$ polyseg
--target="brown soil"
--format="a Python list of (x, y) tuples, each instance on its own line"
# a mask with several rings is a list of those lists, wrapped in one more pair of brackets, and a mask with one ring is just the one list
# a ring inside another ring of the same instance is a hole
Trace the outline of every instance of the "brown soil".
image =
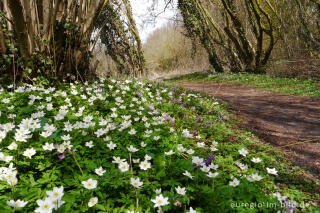
[(257, 89), (249, 88), (242, 86), (209, 82), (180, 82), (179, 85), (191, 90), (206, 93), (224, 101), (231, 105), (235, 114), (244, 120), (247, 127), (261, 139), (279, 148), (287, 157), (291, 159), (294, 165), (305, 167), (316, 179), (320, 179), (320, 98), (313, 98), (298, 96), (285, 95), (263, 91)]

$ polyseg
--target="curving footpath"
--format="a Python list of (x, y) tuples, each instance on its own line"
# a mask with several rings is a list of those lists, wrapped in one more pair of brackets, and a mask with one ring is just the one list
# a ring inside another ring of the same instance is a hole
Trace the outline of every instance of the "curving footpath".
[(191, 90), (206, 93), (224, 101), (233, 107), (233, 113), (245, 121), (245, 126), (247, 127), (261, 139), (268, 143), (270, 143), (277, 147), (288, 157), (292, 160), (295, 165), (306, 167), (315, 178), (320, 180), (320, 98), (314, 98), (299, 96), (286, 95), (270, 92), (260, 90), (237, 85), (209, 82), (178, 82), (177, 84)]

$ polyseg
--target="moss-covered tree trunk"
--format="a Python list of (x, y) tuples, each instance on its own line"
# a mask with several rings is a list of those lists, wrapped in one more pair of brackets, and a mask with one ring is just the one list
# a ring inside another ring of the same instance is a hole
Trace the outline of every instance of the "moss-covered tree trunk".
[(184, 21), (184, 25), (188, 33), (188, 36), (192, 39), (199, 39), (202, 45), (206, 50), (208, 54), (210, 63), (216, 72), (224, 72), (223, 66), (215, 48), (214, 42), (217, 41), (214, 34), (212, 27), (214, 28), (214, 24), (206, 12), (203, 5), (201, 1), (197, 0), (193, 1), (194, 0), (178, 0), (178, 6)]
[(275, 44), (273, 22), (268, 11), (264, 7), (268, 4), (264, 4), (259, 0), (241, 0), (237, 1), (231, 0), (211, 0), (207, 1), (203, 0), (179, 0), (178, 6), (184, 20), (184, 24), (190, 37), (194, 39), (199, 39), (208, 53), (210, 62), (217, 72), (223, 71), (221, 64), (227, 64), (232, 72), (260, 72), (267, 63), (270, 57), (272, 51)]
[(129, 25), (129, 29), (130, 31), (133, 35), (134, 36), (137, 43), (137, 49), (138, 65), (137, 64), (139, 71), (140, 75), (142, 75), (144, 74), (145, 64), (145, 60), (143, 54), (142, 44), (137, 27), (136, 26), (135, 20), (134, 20), (130, 4), (131, 3), (127, 0), (123, 0), (126, 10), (126, 15), (130, 24)]

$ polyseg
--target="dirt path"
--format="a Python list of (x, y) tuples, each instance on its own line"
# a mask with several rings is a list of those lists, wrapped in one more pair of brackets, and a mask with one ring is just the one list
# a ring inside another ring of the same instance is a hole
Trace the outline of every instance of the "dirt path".
[(236, 85), (215, 83), (211, 82), (180, 82), (179, 85), (195, 91), (204, 92), (229, 103), (233, 108), (236, 115), (246, 121), (246, 126), (261, 139), (278, 147), (296, 143), (300, 141), (306, 142), (282, 148), (279, 148), (293, 161), (295, 165), (307, 167), (310, 172), (320, 179), (320, 98), (310, 98), (306, 97), (285, 95), (263, 91)]

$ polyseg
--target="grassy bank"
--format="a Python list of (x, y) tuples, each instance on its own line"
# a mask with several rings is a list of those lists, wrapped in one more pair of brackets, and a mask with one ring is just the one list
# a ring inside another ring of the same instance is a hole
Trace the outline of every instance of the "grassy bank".
[(190, 74), (176, 77), (169, 80), (172, 81), (208, 81), (224, 83), (229, 83), (247, 86), (257, 88), (264, 90), (276, 92), (284, 94), (297, 95), (307, 96), (312, 97), (320, 97), (320, 81), (312, 80), (303, 80), (292, 78), (286, 78), (272, 77), (264, 75), (248, 74), (212, 74), (205, 72), (199, 72)]

